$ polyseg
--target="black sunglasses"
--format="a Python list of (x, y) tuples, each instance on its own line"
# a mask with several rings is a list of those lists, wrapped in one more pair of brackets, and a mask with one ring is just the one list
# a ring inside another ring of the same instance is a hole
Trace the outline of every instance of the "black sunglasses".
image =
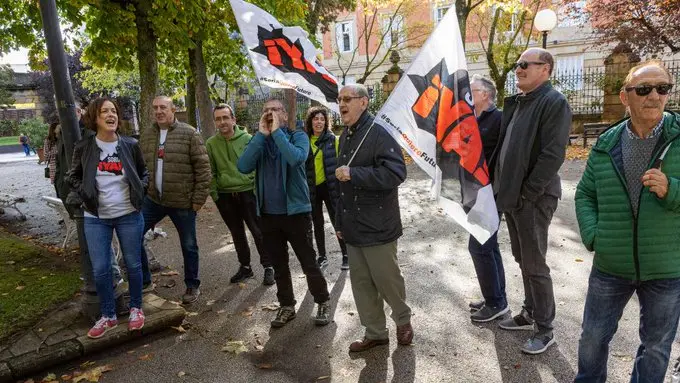
[(624, 89), (628, 92), (635, 90), (636, 95), (640, 96), (644, 96), (649, 95), (654, 88), (659, 95), (666, 95), (670, 92), (673, 87), (673, 84), (659, 84), (657, 85), (641, 85), (633, 87), (627, 87)]
[(530, 66), (528, 65), (543, 65), (548, 64), (544, 62), (540, 62), (526, 61), (522, 60), (517, 62), (513, 65), (513, 70), (515, 70), (518, 68), (525, 70)]

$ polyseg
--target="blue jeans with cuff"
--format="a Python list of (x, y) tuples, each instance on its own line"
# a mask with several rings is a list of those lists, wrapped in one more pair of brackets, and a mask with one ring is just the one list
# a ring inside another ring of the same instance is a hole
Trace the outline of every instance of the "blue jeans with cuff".
[(92, 217), (84, 217), (84, 229), (97, 292), (100, 302), (100, 310), (102, 315), (110, 318), (115, 316), (116, 312), (114, 293), (114, 284), (112, 272), (112, 259), (111, 243), (114, 229), (117, 234), (124, 260), (126, 264), (128, 277), (131, 308), (142, 308), (142, 300), (141, 248), (144, 223), (141, 213), (133, 212), (120, 217), (109, 219), (104, 219)]

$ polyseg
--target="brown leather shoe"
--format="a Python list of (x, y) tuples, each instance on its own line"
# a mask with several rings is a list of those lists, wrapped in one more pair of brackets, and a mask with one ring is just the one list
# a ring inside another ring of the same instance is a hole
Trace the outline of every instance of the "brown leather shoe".
[(372, 339), (364, 338), (361, 340), (357, 340), (350, 344), (349, 349), (350, 352), (362, 352), (377, 346), (389, 344), (389, 339)]
[(412, 342), (414, 334), (411, 324), (409, 323), (397, 327), (397, 340), (399, 345), (410, 345)]

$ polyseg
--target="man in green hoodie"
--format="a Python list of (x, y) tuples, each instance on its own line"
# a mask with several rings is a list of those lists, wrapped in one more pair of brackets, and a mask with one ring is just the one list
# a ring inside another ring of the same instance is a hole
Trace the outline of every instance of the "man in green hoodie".
[(207, 140), (206, 145), (212, 172), (212, 178), (210, 186), (211, 196), (215, 202), (218, 209), (232, 236), (240, 265), (239, 271), (230, 279), (230, 283), (237, 283), (254, 276), (250, 263), (250, 250), (246, 236), (244, 223), (247, 225), (254, 239), (264, 271), (263, 285), (271, 285), (275, 283), (274, 272), (269, 255), (265, 249), (256, 211), (256, 202), (254, 192), (255, 173), (243, 174), (238, 171), (237, 162), (252, 136), (236, 124), (236, 120), (232, 108), (226, 104), (220, 104), (215, 107), (214, 112), (215, 125), (218, 130), (214, 136)]

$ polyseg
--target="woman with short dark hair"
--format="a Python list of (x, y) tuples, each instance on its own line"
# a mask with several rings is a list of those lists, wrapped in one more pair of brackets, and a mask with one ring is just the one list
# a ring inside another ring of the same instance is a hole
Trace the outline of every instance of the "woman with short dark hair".
[(111, 271), (111, 240), (115, 229), (127, 268), (130, 298), (130, 314), (127, 328), (131, 331), (141, 329), (144, 325), (144, 315), (142, 309), (142, 286), (141, 251), (144, 223), (141, 211), (142, 203), (148, 183), (148, 174), (139, 145), (135, 139), (118, 135), (120, 124), (120, 108), (108, 98), (98, 98), (88, 106), (85, 122), (87, 128), (96, 132), (96, 135), (82, 140), (76, 144), (68, 180), (74, 189), (67, 199), (81, 201), (84, 209), (84, 229), (97, 292), (100, 301), (101, 317), (88, 332), (89, 338), (100, 338), (109, 330), (117, 326), (114, 293), (114, 283)]
[[(335, 208), (337, 201), (337, 180), (335, 174), (339, 141), (330, 128), (330, 120), (328, 110), (323, 107), (311, 107), (308, 112), (305, 123), (305, 129), (310, 139), (310, 151), (306, 164), (308, 184), (310, 191), (310, 199), (312, 206), (312, 217), (318, 253), (318, 262), (320, 267), (325, 267), (328, 263), (325, 246), (325, 233), (324, 228), (323, 205), (325, 203), (331, 222), (335, 227)], [(341, 269), (345, 271), (349, 268), (345, 243), (342, 239), (337, 238), (342, 252), (342, 262)]]

